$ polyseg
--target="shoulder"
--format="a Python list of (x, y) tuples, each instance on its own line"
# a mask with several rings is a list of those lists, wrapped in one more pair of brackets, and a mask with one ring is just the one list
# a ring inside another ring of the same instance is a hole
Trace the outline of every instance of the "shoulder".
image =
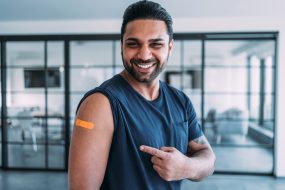
[(78, 109), (77, 116), (78, 117), (80, 117), (84, 116), (84, 118), (93, 120), (94, 116), (104, 118), (104, 114), (105, 116), (107, 115), (112, 116), (111, 108), (109, 100), (105, 95), (99, 92), (97, 92), (85, 98), (80, 105)]

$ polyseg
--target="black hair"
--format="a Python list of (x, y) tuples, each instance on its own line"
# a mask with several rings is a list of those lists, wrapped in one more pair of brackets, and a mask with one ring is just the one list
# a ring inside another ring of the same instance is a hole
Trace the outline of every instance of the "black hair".
[(125, 33), (125, 29), (127, 24), (132, 21), (139, 19), (148, 19), (159, 20), (164, 21), (166, 25), (169, 38), (171, 41), (173, 38), (173, 31), (172, 24), (173, 22), (171, 17), (169, 13), (159, 4), (151, 1), (143, 0), (132, 4), (126, 9), (123, 16), (123, 20), (121, 28), (121, 42), (123, 39), (123, 37)]

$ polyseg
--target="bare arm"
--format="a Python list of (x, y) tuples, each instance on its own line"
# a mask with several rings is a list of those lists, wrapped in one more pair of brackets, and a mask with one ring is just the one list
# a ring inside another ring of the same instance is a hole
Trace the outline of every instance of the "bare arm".
[(214, 172), (215, 156), (210, 145), (207, 140), (205, 136), (204, 135), (200, 137), (193, 140), (189, 142), (188, 146), (189, 150), (188, 154), (189, 158), (188, 160), (188, 164), (186, 164), (186, 171), (187, 171), (186, 175), (188, 179), (195, 181), (199, 181), (206, 177), (210, 175)]
[(188, 146), (190, 150), (187, 156), (183, 154), (174, 147), (162, 147), (159, 149), (143, 145), (140, 147), (141, 151), (145, 152), (152, 155), (151, 161), (154, 169), (164, 180), (168, 181), (179, 180), (187, 178), (194, 181), (198, 181), (212, 174), (214, 170), (215, 155), (214, 154), (205, 136), (202, 136), (189, 142)]
[(69, 169), (68, 173), (69, 183), (69, 189), (72, 190), (91, 190), (95, 190), (99, 189), (102, 183), (104, 176), (105, 172), (114, 130), (114, 126), (111, 108), (109, 101), (105, 96), (99, 93), (95, 93), (84, 100), (79, 109), (76, 119), (79, 119), (85, 121), (94, 125), (92, 129), (85, 128), (79, 125), (74, 126), (70, 148), (69, 159)]

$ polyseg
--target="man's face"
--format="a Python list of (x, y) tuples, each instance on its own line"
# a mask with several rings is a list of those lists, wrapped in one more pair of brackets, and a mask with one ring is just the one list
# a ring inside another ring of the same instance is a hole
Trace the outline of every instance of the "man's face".
[(125, 32), (122, 43), (122, 58), (125, 69), (130, 73), (133, 78), (140, 82), (152, 82), (162, 71), (165, 67), (169, 56), (172, 50), (173, 45), (173, 41), (169, 42), (169, 36), (167, 32), (166, 24), (162, 21), (158, 20), (147, 20), (135, 20), (128, 23), (126, 27)]

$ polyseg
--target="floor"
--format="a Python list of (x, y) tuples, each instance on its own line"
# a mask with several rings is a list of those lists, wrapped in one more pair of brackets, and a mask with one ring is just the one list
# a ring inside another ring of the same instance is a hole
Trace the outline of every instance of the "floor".
[[(285, 190), (285, 178), (276, 178), (268, 176), (259, 176), (237, 175), (226, 175), (216, 174), (203, 181), (199, 182), (192, 182), (188, 180), (183, 181), (182, 190), (225, 190), (229, 189), (234, 190), (256, 190), (254, 189), (263, 190)], [(7, 190), (63, 190), (67, 189), (67, 174), (64, 172), (37, 172), (31, 171), (27, 172), (11, 171), (0, 171), (0, 189)]]

